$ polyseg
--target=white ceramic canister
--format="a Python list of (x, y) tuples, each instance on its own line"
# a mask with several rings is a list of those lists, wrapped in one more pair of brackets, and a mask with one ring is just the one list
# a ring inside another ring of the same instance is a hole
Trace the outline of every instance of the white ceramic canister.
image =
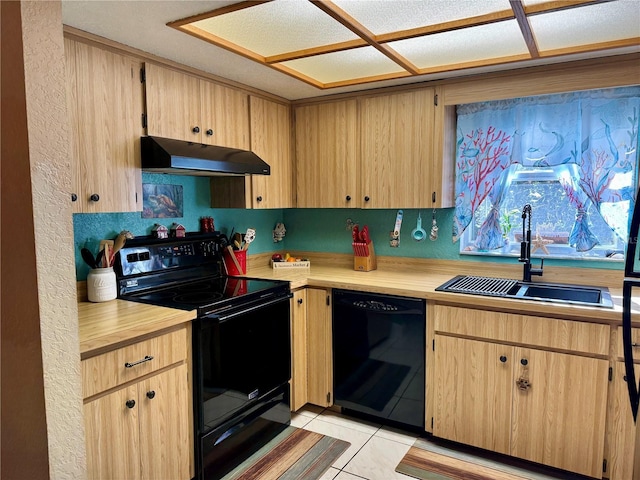
[(92, 302), (103, 302), (112, 300), (117, 297), (117, 285), (115, 272), (111, 266), (106, 268), (98, 268), (90, 270), (87, 277), (87, 290), (88, 300)]

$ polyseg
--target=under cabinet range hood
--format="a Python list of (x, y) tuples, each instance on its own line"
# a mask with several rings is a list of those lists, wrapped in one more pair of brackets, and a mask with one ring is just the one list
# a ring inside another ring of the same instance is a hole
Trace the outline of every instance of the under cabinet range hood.
[(270, 166), (254, 153), (250, 151), (165, 138), (152, 136), (142, 136), (141, 141), (141, 165), (143, 171), (183, 175), (210, 176), (246, 175), (253, 174), (270, 175)]

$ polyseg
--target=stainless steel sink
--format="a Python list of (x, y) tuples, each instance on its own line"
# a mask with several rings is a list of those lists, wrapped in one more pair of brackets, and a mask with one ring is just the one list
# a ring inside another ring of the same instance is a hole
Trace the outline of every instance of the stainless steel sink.
[(608, 288), (565, 284), (522, 282), (517, 280), (472, 276), (457, 276), (437, 288), (436, 291), (440, 291), (517, 299), (542, 301), (556, 303), (564, 303), (609, 308), (613, 308), (613, 303)]

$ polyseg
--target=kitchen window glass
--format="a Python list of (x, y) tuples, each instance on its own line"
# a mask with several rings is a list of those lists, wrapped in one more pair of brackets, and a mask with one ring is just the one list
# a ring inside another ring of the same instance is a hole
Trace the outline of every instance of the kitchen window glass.
[(532, 204), (532, 253), (537, 256), (622, 260), (628, 233), (628, 225), (635, 202), (638, 156), (638, 124), (640, 108), (640, 87), (621, 88), (515, 99), (458, 106), (456, 176), (456, 201), (454, 221), (454, 240), (460, 239), (460, 253), (473, 254), (519, 256), (522, 231), (522, 207), (527, 203)]

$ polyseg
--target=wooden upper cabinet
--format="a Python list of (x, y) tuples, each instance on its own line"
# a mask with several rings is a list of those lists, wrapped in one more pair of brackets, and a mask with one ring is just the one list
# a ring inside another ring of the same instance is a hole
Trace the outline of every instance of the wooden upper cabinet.
[(291, 115), (289, 106), (254, 96), (250, 96), (250, 120), (251, 136), (250, 149), (270, 165), (270, 175), (224, 176), (215, 176), (210, 178), (211, 208), (254, 208), (259, 209), (290, 208), (294, 206), (293, 184), (292, 133)]
[(249, 120), (248, 97), (246, 93), (148, 62), (145, 66), (147, 125), (147, 134), (149, 135), (243, 149), (249, 149)]
[(147, 127), (148, 135), (202, 143), (202, 129), (200, 107), (200, 82), (198, 78), (152, 64), (146, 62), (145, 68)]
[(251, 95), (250, 102), (251, 136), (251, 150), (269, 164), (271, 171), (270, 175), (254, 175), (250, 177), (252, 185), (252, 197), (249, 206), (256, 208), (290, 208), (294, 206), (293, 187), (294, 183), (293, 172), (291, 111), (289, 106), (257, 97)]
[(421, 208), (434, 206), (429, 179), (433, 162), (434, 100), (434, 89), (421, 89), (408, 92), (364, 98), (360, 100), (361, 168), (361, 184), (362, 208)]
[(143, 111), (143, 89), (140, 80), (141, 64), (138, 60), (65, 38), (65, 51), (67, 78), (67, 102), (70, 121), (70, 147), (72, 178), (72, 198), (75, 212), (93, 213), (102, 212), (130, 212), (142, 210), (142, 185), (140, 165), (140, 138), (144, 133), (141, 120)]
[(353, 99), (327, 103), (301, 106), (295, 107), (295, 144), (296, 154), (297, 208), (338, 208), (359, 207), (358, 174), (358, 140), (357, 101)]

